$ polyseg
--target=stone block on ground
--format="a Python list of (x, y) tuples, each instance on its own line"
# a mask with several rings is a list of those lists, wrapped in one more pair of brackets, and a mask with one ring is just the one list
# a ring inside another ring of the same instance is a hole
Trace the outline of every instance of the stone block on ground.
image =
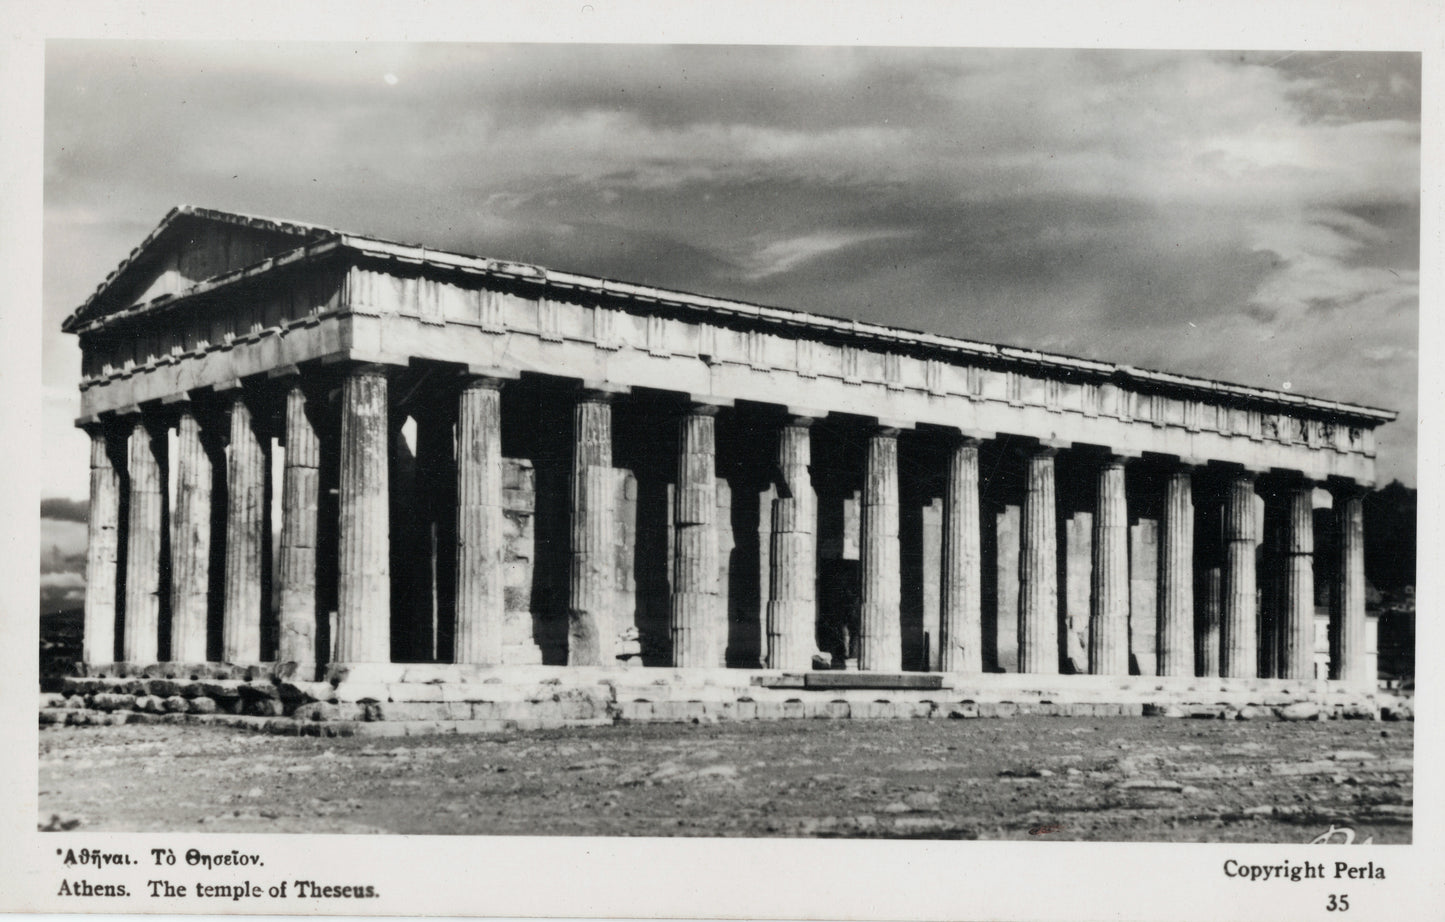
[(336, 704), (325, 702), (317, 702), (313, 701), (298, 706), (292, 716), (299, 721), (329, 721), (338, 719), (340, 712)]
[(1275, 712), (1278, 717), (1285, 720), (1294, 721), (1313, 720), (1317, 718), (1320, 713), (1319, 705), (1311, 701), (1304, 701), (1292, 703), (1276, 709)]
[(133, 708), (136, 698), (132, 695), (101, 692), (92, 695), (89, 702), (91, 708), (100, 711), (128, 710)]

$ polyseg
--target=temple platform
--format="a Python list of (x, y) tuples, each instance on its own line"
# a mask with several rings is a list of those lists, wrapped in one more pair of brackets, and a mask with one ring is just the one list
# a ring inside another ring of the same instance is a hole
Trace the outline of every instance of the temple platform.
[(477, 667), (428, 664), (358, 664), (330, 669), (330, 681), (299, 681), (291, 670), (264, 665), (162, 664), (145, 667), (117, 664), (62, 679), (57, 690), (41, 695), (41, 725), (103, 725), (121, 723), (180, 723), (219, 724), (274, 733), (330, 736), (500, 732), (633, 722), (708, 723), (723, 721), (810, 719), (973, 719), (1033, 716), (1318, 720), (1341, 719), (1414, 719), (1410, 702), (1372, 689), (1328, 680), (1070, 675), (829, 672), (792, 672), (772, 670), (530, 666)]

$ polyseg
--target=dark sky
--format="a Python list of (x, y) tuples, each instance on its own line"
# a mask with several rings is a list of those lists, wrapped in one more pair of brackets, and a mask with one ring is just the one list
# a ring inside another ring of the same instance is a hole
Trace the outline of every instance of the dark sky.
[(1418, 54), (1257, 52), (1241, 53), (720, 46), (54, 42), (47, 44), (45, 134), (45, 495), (85, 495), (85, 441), (69, 428), (77, 406), (78, 349), (58, 324), (174, 204), (185, 203), (328, 225), (414, 243), (725, 296), (1395, 408), (1402, 419), (1380, 431), (1379, 479), (1415, 482), (1419, 291), (1420, 60)]

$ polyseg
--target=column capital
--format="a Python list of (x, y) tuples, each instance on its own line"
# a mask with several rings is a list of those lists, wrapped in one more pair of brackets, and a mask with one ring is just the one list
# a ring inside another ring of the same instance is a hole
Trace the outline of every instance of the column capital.
[(630, 394), (632, 390), (631, 386), (597, 379), (582, 379), (579, 384), (577, 392), (578, 399), (593, 402), (610, 402), (618, 397)]
[(787, 416), (796, 419), (806, 419), (810, 423), (815, 420), (823, 419), (828, 416), (830, 411), (820, 408), (795, 405), (788, 405), (784, 407)]
[(1261, 475), (1267, 486), (1288, 491), (1303, 491), (1312, 490), (1321, 483), (1314, 478), (1296, 469), (1272, 468), (1267, 472)]
[(115, 417), (98, 414), (86, 414), (74, 419), (74, 426), (93, 436), (106, 434), (114, 427)]
[(459, 370), (459, 374), (465, 378), (472, 378), (496, 380), (499, 387), (502, 382), (520, 379), (520, 371), (516, 369), (509, 369), (496, 366), (469, 363)]
[(896, 433), (903, 430), (910, 430), (914, 429), (916, 425), (915, 421), (898, 418), (884, 417), (873, 417), (874, 423), (879, 429), (893, 430)]
[(735, 404), (734, 398), (704, 393), (687, 393), (688, 403), (694, 406), (709, 406), (714, 408), (731, 407)]
[(1339, 499), (1365, 495), (1374, 489), (1374, 482), (1363, 482), (1352, 478), (1338, 477), (1331, 476), (1319, 484), (1328, 490), (1334, 498)]
[(702, 401), (689, 400), (686, 405), (682, 408), (681, 415), (686, 416), (699, 416), (714, 417), (727, 405)]
[(495, 390), (500, 390), (509, 382), (517, 379), (518, 375), (509, 376), (485, 373), (480, 371), (474, 371), (470, 365), (468, 370), (460, 372), (458, 376), (463, 390), (475, 388), (483, 388)]

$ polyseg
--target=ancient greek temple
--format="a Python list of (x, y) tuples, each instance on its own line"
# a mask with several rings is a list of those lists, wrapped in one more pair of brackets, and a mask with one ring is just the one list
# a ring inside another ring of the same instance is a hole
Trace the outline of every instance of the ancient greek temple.
[[(1375, 479), (1374, 428), (1396, 417), (1388, 410), (649, 287), (401, 244), (313, 226), (188, 207), (175, 208), (64, 324), (83, 348), (82, 426), (92, 439), (84, 658), (88, 664), (211, 663), (285, 665), (317, 678), (340, 666), (405, 663), (743, 670), (1065, 674), (1312, 678), (1367, 684), (1362, 493)], [(1316, 657), (1315, 606), (1328, 610), (1328, 652)]]

